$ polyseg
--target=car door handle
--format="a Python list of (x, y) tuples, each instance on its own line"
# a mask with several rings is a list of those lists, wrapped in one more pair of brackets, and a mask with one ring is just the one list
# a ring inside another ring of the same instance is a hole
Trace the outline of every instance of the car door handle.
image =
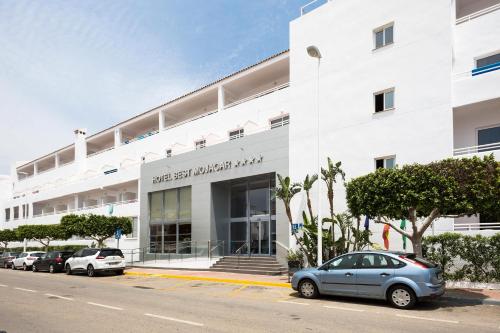
[(388, 273), (381, 273), (380, 276), (385, 277), (391, 275)]
[(344, 276), (348, 276), (349, 277), (353, 275), (352, 273), (348, 272), (344, 274), (346, 275)]

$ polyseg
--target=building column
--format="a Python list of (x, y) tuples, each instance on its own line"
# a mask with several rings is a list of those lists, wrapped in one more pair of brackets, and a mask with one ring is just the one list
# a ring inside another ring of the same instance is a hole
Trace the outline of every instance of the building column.
[(34, 175), (37, 175), (38, 173), (38, 166), (36, 162), (34, 164)]
[(223, 111), (224, 108), (225, 94), (224, 88), (221, 84), (218, 88), (218, 112), (219, 112)]
[(159, 115), (159, 131), (161, 131), (166, 127), (164, 114), (163, 110), (160, 110)]
[(74, 195), (74, 208), (76, 211), (79, 207), (79, 197), (76, 193), (76, 195)]
[(60, 164), (60, 159), (59, 154), (56, 153), (55, 156), (55, 168), (58, 168)]
[(121, 128), (116, 128), (114, 131), (114, 144), (115, 148), (121, 146), (122, 142), (122, 133)]
[(31, 219), (33, 218), (33, 203), (31, 202), (29, 203), (28, 204), (28, 218)]

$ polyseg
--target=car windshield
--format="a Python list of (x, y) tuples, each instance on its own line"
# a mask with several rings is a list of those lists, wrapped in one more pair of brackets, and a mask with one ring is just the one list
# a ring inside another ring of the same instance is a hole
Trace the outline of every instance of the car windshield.
[(119, 249), (106, 249), (101, 251), (99, 255), (104, 257), (111, 256), (123, 256), (122, 251)]

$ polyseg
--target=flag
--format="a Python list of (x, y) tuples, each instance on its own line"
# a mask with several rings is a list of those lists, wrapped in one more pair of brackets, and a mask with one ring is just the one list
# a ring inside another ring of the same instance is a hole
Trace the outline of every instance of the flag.
[(390, 226), (387, 224), (385, 224), (383, 229), (383, 233), (382, 235), (384, 242), (384, 246), (387, 251), (389, 248), (389, 234)]
[[(406, 228), (406, 220), (404, 219), (402, 219), (400, 225), (400, 229), (405, 230)], [(403, 245), (403, 249), (406, 250), (406, 240), (407, 238), (404, 234), (402, 237)]]
[(364, 225), (365, 230), (368, 231), (369, 229), (369, 216), (366, 216), (365, 220)]

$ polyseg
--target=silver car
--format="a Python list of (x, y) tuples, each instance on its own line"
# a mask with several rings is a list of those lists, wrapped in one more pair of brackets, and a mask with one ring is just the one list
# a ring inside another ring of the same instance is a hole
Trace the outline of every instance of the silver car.
[(414, 306), (420, 299), (440, 297), (445, 291), (445, 284), (442, 277), (442, 270), (436, 265), (422, 258), (417, 257), (413, 254), (381, 251), (365, 251), (363, 252), (353, 252), (339, 256), (330, 260), (320, 267), (304, 269), (295, 273), (292, 278), (292, 288), (298, 291), (301, 297), (314, 298), (321, 294), (361, 297), (386, 300), (396, 308), (408, 309)]

